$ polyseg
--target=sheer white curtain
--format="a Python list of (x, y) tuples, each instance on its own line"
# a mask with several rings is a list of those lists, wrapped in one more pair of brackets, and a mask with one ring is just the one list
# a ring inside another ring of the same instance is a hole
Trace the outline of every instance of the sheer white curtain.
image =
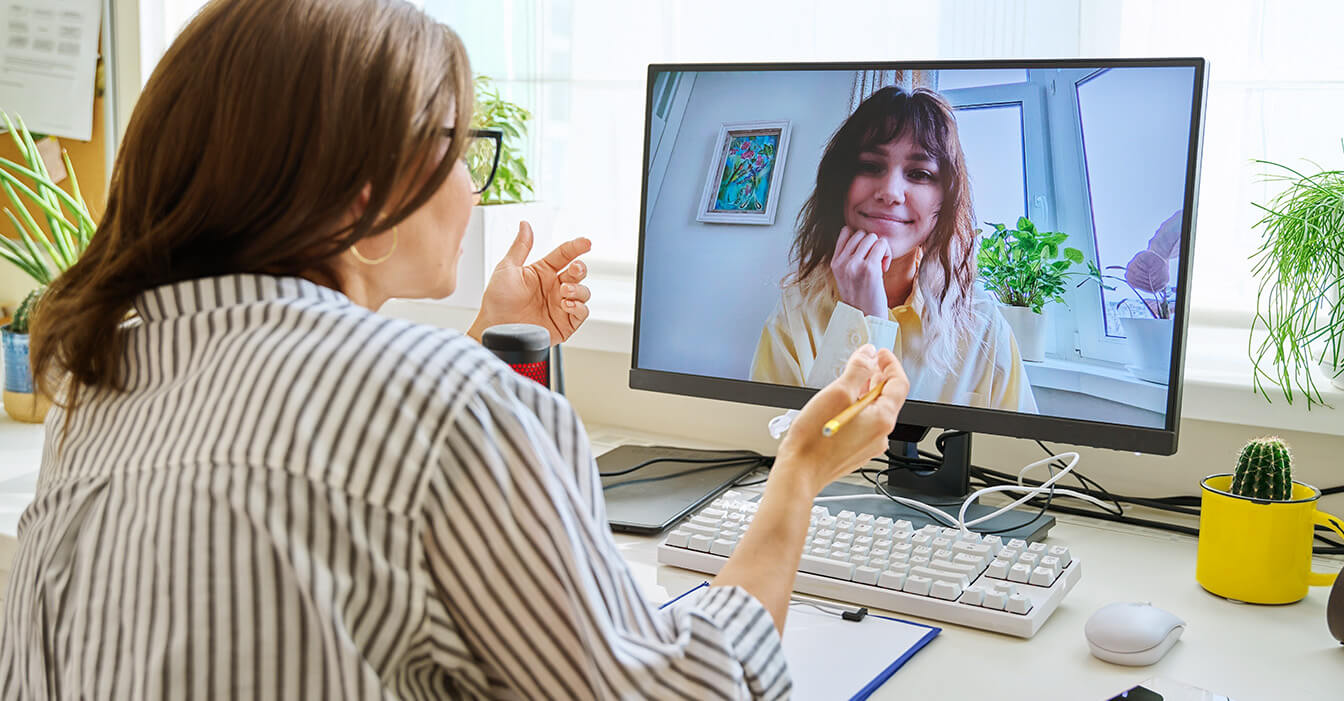
[(855, 72), (850, 107), (851, 113), (867, 98), (882, 88), (889, 86), (896, 86), (907, 92), (912, 92), (915, 88), (924, 87), (934, 90), (938, 90), (937, 73), (933, 71), (911, 70), (863, 70)]

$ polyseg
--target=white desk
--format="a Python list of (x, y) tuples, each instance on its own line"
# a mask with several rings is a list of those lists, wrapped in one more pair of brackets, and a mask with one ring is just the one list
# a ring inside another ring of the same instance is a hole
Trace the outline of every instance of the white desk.
[[(1101, 701), (1148, 678), (1162, 677), (1204, 688), (1237, 701), (1271, 701), (1344, 697), (1344, 647), (1330, 637), (1324, 618), (1329, 588), (1314, 588), (1305, 600), (1288, 606), (1257, 606), (1232, 603), (1207, 593), (1195, 581), (1196, 538), (1080, 517), (1054, 514), (1058, 522), (1046, 542), (1066, 544), (1084, 561), (1083, 577), (1033, 639), (1026, 640), (888, 612), (882, 613), (940, 626), (943, 632), (904, 666), (871, 698), (972, 700), (1045, 699)], [(1189, 627), (1167, 657), (1150, 667), (1121, 667), (1092, 658), (1082, 633), (1087, 618), (1101, 606), (1117, 601), (1148, 601), (1183, 618)], [(711, 576), (657, 564), (657, 538), (617, 534), (616, 540), (649, 599), (662, 602)], [(600, 427), (591, 430), (597, 454), (622, 442), (691, 445), (690, 441), (654, 440)], [(1341, 562), (1318, 559), (1318, 564), (1338, 568)]]
[[(903, 667), (874, 695), (874, 699), (1066, 699), (1070, 701), (1100, 701), (1147, 678), (1162, 677), (1200, 686), (1240, 701), (1334, 698), (1344, 691), (1344, 648), (1330, 638), (1323, 618), (1328, 591), (1318, 587), (1303, 601), (1293, 605), (1269, 607), (1233, 604), (1205, 593), (1194, 580), (1195, 538), (1057, 514), (1058, 523), (1047, 541), (1067, 544), (1084, 560), (1083, 578), (1034, 638), (1027, 640), (929, 621), (944, 631)], [(1118, 667), (1092, 658), (1081, 633), (1088, 615), (1108, 602), (1147, 600), (1184, 618), (1189, 625), (1181, 640), (1163, 660), (1147, 668)], [(0, 413), (0, 592), (13, 554), (15, 527), (21, 510), (31, 501), (42, 445), (42, 427), (13, 422)], [(657, 538), (616, 535), (621, 550), (650, 601), (662, 602), (708, 579), (706, 575), (657, 564)], [(695, 443), (600, 427), (589, 427), (597, 454), (623, 442), (691, 445)]]

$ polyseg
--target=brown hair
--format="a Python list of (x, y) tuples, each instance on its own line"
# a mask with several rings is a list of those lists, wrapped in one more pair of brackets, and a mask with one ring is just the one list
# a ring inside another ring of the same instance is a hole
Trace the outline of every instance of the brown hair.
[(890, 85), (868, 96), (832, 136), (819, 163), (814, 191), (799, 212), (797, 233), (790, 252), (794, 270), (785, 280), (785, 284), (797, 285), (810, 294), (832, 283), (828, 268), (844, 219), (843, 210), (848, 191), (858, 168), (860, 154), (870, 147), (894, 141), (906, 132), (938, 161), (944, 197), (934, 228), (921, 248), (918, 283), (925, 298), (924, 321), (928, 362), (946, 369), (957, 347), (958, 333), (970, 327), (975, 317), (972, 302), (976, 275), (974, 219), (968, 175), (952, 108), (937, 92), (921, 87), (910, 93)]
[[(53, 371), (69, 373), (64, 407), (75, 409), (81, 389), (122, 388), (123, 322), (141, 292), (183, 280), (234, 273), (307, 274), (333, 281), (332, 259), (361, 239), (387, 231), (425, 203), (446, 178), (465, 148), (466, 138), (452, 138), (444, 158), (442, 129), (453, 115), (454, 134), (465, 135), (472, 112), (471, 72), (459, 36), (404, 0), (213, 0), (188, 24), (161, 59), (138, 100), (113, 169), (106, 211), (85, 253), (42, 297), (33, 326), (33, 370), (41, 390), (60, 401)], [(367, 185), (371, 198), (360, 217), (348, 222), (352, 205)]]

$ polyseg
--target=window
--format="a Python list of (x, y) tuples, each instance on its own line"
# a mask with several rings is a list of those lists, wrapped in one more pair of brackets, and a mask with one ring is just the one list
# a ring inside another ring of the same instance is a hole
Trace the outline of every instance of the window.
[[(1344, 112), (1344, 84), (1338, 82), (1337, 27), (1344, 25), (1344, 4), (1333, 1), (1209, 0), (1175, 3), (1158, 0), (1052, 0), (992, 4), (960, 0), (896, 3), (879, 0), (778, 0), (734, 5), (733, 22), (716, 1), (633, 3), (623, 0), (503, 0), (487, 3), (423, 0), (416, 2), (462, 35), (477, 71), (494, 76), (504, 94), (535, 112), (528, 152), (540, 197), (561, 209), (552, 239), (582, 234), (595, 240), (594, 262), (629, 271), (636, 256), (647, 66), (649, 62), (880, 60), (986, 57), (1205, 56), (1210, 66), (1192, 294), (1196, 314), (1248, 324), (1256, 295), (1248, 259), (1258, 242), (1256, 202), (1266, 202), (1273, 192), (1251, 160), (1259, 157), (1307, 167), (1306, 158), (1329, 168), (1344, 164), (1338, 115)], [(146, 77), (173, 34), (202, 5), (202, 0), (141, 0), (142, 72)], [(1109, 168), (1103, 145), (1089, 145), (1088, 177)], [(1077, 88), (1083, 122), (1096, 117), (1085, 83)], [(1017, 75), (974, 80), (983, 89), (1021, 84)], [(1097, 212), (1096, 226), (1120, 226), (1113, 213)], [(1028, 205), (1037, 208), (1027, 176)], [(1101, 251), (1107, 263), (1124, 255)], [(990, 111), (975, 117), (997, 118), (1006, 113)]]

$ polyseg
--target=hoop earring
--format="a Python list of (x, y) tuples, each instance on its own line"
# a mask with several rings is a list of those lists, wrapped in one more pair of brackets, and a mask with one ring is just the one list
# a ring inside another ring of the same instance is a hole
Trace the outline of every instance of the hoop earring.
[(388, 260), (395, 251), (398, 243), (398, 227), (394, 226), (393, 233), (393, 246), (386, 254), (376, 259), (371, 260), (360, 254), (356, 247), (352, 243), (350, 250), (357, 260), (367, 265), (378, 265)]

